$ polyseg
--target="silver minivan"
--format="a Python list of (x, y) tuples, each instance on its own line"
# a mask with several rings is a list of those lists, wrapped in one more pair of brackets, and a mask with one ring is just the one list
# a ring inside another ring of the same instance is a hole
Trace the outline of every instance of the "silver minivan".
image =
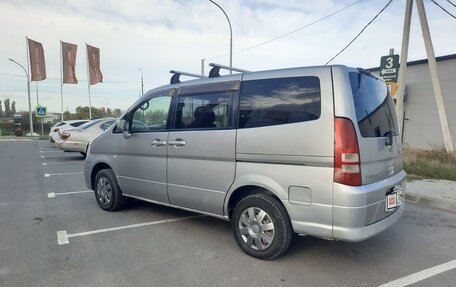
[(251, 256), (262, 259), (272, 259), (284, 253), (290, 244), (293, 234), (308, 235), (328, 239), (351, 241), (361, 241), (377, 234), (393, 224), (402, 214), (404, 207), (405, 175), (401, 158), (401, 143), (393, 101), (383, 80), (363, 69), (337, 65), (294, 68), (256, 72), (244, 72), (226, 76), (217, 76), (182, 82), (173, 80), (171, 84), (150, 91), (135, 103), (110, 130), (100, 135), (90, 143), (85, 164), (85, 178), (87, 186), (94, 191), (97, 202), (102, 209), (112, 211), (120, 209), (127, 197), (178, 208), (230, 220), (235, 239), (242, 250)]

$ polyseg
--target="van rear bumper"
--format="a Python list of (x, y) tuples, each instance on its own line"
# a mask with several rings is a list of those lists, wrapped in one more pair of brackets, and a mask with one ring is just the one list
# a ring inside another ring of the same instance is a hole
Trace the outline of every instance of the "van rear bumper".
[(360, 241), (367, 239), (383, 231), (395, 223), (401, 216), (404, 211), (404, 202), (394, 213), (378, 222), (372, 224), (367, 226), (356, 227), (333, 226), (333, 235), (334, 239), (353, 242)]
[[(366, 185), (354, 187), (335, 183), (333, 197), (333, 238), (338, 240), (351, 241), (361, 241), (373, 236), (381, 232), (396, 222), (400, 217), (404, 211), (405, 185), (405, 172), (402, 171), (392, 177), (381, 181)], [(392, 191), (402, 191), (403, 195), (402, 200), (402, 205), (390, 211), (385, 211), (386, 194)]]

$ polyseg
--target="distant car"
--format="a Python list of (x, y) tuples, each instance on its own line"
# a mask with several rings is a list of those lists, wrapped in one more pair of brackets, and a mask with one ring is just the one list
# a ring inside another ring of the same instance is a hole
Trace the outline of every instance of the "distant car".
[(56, 124), (52, 127), (51, 128), (49, 135), (49, 140), (52, 144), (53, 143), (60, 138), (59, 137), (58, 132), (60, 131), (77, 128), (78, 127), (88, 122), (88, 120), (66, 120), (68, 121), (63, 121)]
[(115, 118), (104, 118), (98, 119), (91, 120), (86, 123), (82, 125), (78, 128), (59, 131), (59, 135), (60, 139), (56, 142), (56, 146), (61, 149), (65, 151), (79, 152), (85, 156), (89, 142), (95, 138), (96, 136), (110, 128), (114, 124), (116, 120)]

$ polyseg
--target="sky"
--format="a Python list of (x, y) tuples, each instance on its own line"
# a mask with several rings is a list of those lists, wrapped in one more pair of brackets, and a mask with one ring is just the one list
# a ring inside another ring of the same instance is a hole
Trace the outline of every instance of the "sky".
[[(0, 101), (9, 98), (16, 103), (17, 110), (28, 110), (26, 75), (21, 68), (7, 59), (11, 58), (25, 66), (27, 66), (26, 37), (42, 43), (46, 59), (47, 80), (31, 83), (32, 107), (37, 104), (37, 88), (40, 104), (48, 107), (49, 112), (60, 112), (60, 40), (78, 45), (76, 72), (79, 84), (63, 84), (63, 108), (73, 113), (77, 106), (89, 106), (85, 43), (100, 48), (101, 68), (105, 82), (91, 86), (92, 106), (126, 110), (141, 94), (141, 70), (144, 77), (144, 91), (169, 83), (171, 69), (201, 74), (201, 60), (205, 59), (205, 74), (210, 70), (207, 64), (211, 62), (229, 65), (229, 29), (228, 22), (219, 8), (207, 0), (106, 0), (102, 1), (84, 0), (0, 0)], [(272, 42), (250, 49), (245, 49), (300, 28), (357, 1), (355, 0), (215, 0), (229, 16), (233, 32), (233, 66), (254, 71), (303, 66), (322, 65), (334, 56), (387, 4), (389, 0), (364, 0), (320, 22)], [(379, 66), (381, 56), (388, 54), (391, 47), (399, 54), (401, 47), (405, 0), (395, 0), (364, 32), (348, 49), (331, 63), (357, 67), (370, 68)], [(436, 57), (456, 53), (456, 21), (428, 0), (424, 0)], [(427, 58), (425, 50), (417, 12), (414, 5), (410, 38), (409, 61)], [(456, 8), (445, 0), (436, 0), (449, 11), (456, 15)]]

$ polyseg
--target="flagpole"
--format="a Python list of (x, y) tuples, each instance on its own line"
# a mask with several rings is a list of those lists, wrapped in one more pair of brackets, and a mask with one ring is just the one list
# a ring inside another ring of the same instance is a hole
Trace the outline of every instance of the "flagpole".
[[(36, 80), (36, 90), (37, 102), (37, 106), (40, 106), (39, 102), (38, 89), (38, 83)], [(41, 135), (44, 135), (44, 128), (43, 121), (43, 117), (41, 117)]]
[(29, 112), (30, 130), (30, 134), (32, 137), (34, 132), (33, 127), (32, 111), (31, 106), (30, 89), (30, 85), (31, 79), (29, 78), (30, 72), (29, 74), (30, 69), (29, 58), (29, 53), (28, 38), (26, 35), (26, 50), (27, 66), (27, 70), (26, 74), (27, 78), (28, 96)]
[(86, 51), (87, 69), (87, 76), (88, 86), (89, 104), (89, 118), (92, 119), (91, 104), (91, 99), (90, 82), (90, 76), (89, 59), (88, 47), (87, 43), (85, 43), (86, 47)]
[(61, 115), (62, 123), (64, 120), (63, 101), (63, 67), (62, 56), (63, 58), (62, 51), (62, 42), (60, 39), (60, 63), (61, 87), (60, 92), (61, 90)]

